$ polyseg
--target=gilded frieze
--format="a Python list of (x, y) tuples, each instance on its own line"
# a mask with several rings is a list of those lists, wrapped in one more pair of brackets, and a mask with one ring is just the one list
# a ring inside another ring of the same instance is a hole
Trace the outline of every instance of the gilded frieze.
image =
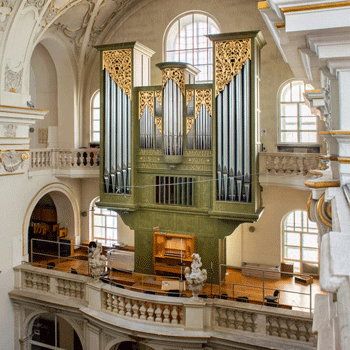
[(194, 91), (193, 89), (190, 89), (186, 90), (186, 106), (188, 106), (190, 102), (194, 95)]
[(152, 116), (154, 116), (154, 92), (152, 91), (139, 91), (139, 119), (141, 119), (144, 109), (147, 106)]
[(215, 43), (215, 71), (216, 91), (215, 95), (217, 96), (220, 92), (224, 90), (225, 86), (230, 83), (234, 76), (238, 74), (247, 60), (251, 58), (251, 39), (240, 39), (238, 40), (231, 40), (219, 41)]
[(195, 102), (196, 108), (195, 117), (197, 118), (199, 114), (202, 105), (205, 105), (208, 112), (211, 117), (212, 113), (212, 90), (210, 89), (196, 89), (195, 92)]
[(155, 92), (155, 96), (160, 106), (162, 106), (162, 90), (156, 90)]
[(161, 117), (157, 117), (156, 119), (155, 117), (155, 123), (160, 133), (162, 134), (162, 119)]
[(120, 87), (129, 98), (131, 98), (132, 80), (131, 60), (132, 56), (132, 49), (119, 49), (121, 50), (105, 51), (103, 53), (103, 69), (106, 69), (110, 75), (111, 79)]
[(185, 94), (185, 70), (181, 68), (166, 68), (162, 70), (163, 79), (162, 77), (162, 89), (164, 89), (166, 82), (170, 79), (171, 79), (179, 86), (184, 96)]

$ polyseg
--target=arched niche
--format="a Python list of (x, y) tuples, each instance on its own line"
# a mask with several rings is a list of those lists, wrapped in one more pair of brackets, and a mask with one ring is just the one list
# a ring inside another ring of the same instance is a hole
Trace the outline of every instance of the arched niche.
[(32, 214), (37, 204), (44, 195), (49, 194), (55, 204), (57, 215), (57, 221), (65, 225), (68, 229), (68, 238), (72, 239), (74, 244), (80, 244), (80, 210), (78, 202), (72, 190), (66, 185), (59, 183), (53, 183), (42, 188), (33, 198), (26, 212), (25, 219), (23, 225), (23, 255), (24, 259), (28, 260), (28, 231)]

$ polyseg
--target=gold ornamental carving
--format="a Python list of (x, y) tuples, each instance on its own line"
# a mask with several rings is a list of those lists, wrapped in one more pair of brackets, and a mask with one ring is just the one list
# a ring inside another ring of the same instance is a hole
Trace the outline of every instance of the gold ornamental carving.
[(196, 108), (195, 117), (197, 118), (200, 111), (202, 105), (205, 105), (208, 112), (211, 117), (212, 113), (212, 90), (210, 89), (196, 89), (195, 92), (195, 102)]
[(194, 91), (193, 89), (190, 89), (186, 90), (186, 106), (188, 106), (191, 100), (194, 95)]
[(141, 119), (143, 113), (146, 106), (147, 106), (152, 116), (154, 116), (154, 92), (152, 91), (139, 91), (139, 119)]
[(187, 117), (186, 120), (186, 133), (187, 135), (190, 131), (192, 127), (192, 126), (194, 123), (195, 118), (193, 117)]
[(237, 40), (221, 41), (216, 42), (215, 47), (215, 70), (216, 92), (216, 96), (222, 91), (223, 91), (226, 85), (230, 83), (234, 76), (238, 74), (247, 60), (251, 58), (251, 39), (241, 39)]
[(160, 90), (156, 90), (155, 92), (155, 96), (160, 106), (162, 106), (162, 91)]
[(155, 123), (160, 133), (162, 134), (162, 119), (161, 117), (157, 117), (156, 119), (155, 117)]
[(103, 53), (103, 69), (107, 70), (111, 78), (124, 92), (131, 99), (132, 81), (132, 72), (131, 68), (132, 54), (132, 49), (119, 49), (121, 50), (105, 51)]
[(165, 85), (169, 79), (172, 79), (178, 86), (181, 90), (184, 96), (185, 94), (185, 70), (181, 68), (166, 68), (162, 70), (163, 77), (162, 80), (162, 89), (164, 89)]
[(317, 214), (320, 219), (326, 226), (331, 227), (332, 227), (332, 221), (331, 217), (328, 216), (327, 207), (325, 207), (325, 203), (328, 207), (328, 203), (324, 202), (325, 196), (325, 194), (323, 194), (319, 200), (317, 204)]

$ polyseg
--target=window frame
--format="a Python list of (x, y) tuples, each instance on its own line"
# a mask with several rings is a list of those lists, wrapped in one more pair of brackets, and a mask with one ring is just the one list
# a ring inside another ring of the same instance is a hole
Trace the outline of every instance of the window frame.
[[(278, 146), (289, 146), (287, 145), (296, 146), (320, 146), (320, 134), (319, 136), (320, 128), (320, 122), (318, 116), (310, 112), (311, 115), (303, 115), (301, 109), (301, 104), (304, 104), (307, 109), (308, 107), (303, 99), (296, 101), (292, 101), (292, 96), (290, 101), (282, 101), (282, 93), (284, 89), (287, 85), (290, 85), (290, 90), (292, 94), (292, 83), (297, 82), (302, 82), (304, 85), (304, 90), (303, 95), (308, 89), (307, 85), (311, 85), (302, 80), (291, 79), (284, 82), (280, 87), (278, 91), (277, 102), (277, 111), (278, 119), (277, 117), (278, 129)], [(297, 118), (297, 130), (288, 130), (297, 133), (297, 142), (289, 141), (282, 141), (282, 132), (287, 131), (282, 129), (281, 125), (282, 123), (282, 119), (289, 116), (283, 116), (282, 117), (281, 108), (282, 105), (289, 105), (287, 104), (293, 105), (291, 104), (297, 105), (297, 116), (290, 116)], [(315, 117), (316, 123), (316, 128), (313, 130), (302, 130), (300, 124), (301, 118), (310, 116)], [(316, 142), (304, 142), (300, 141), (300, 137), (302, 133), (307, 133), (308, 131), (316, 133)], [(314, 87), (310, 86), (312, 89)]]
[[(96, 143), (94, 142), (100, 142), (100, 128), (101, 112), (100, 89), (97, 89), (92, 95), (90, 101), (90, 142)], [(99, 123), (99, 130), (97, 131), (94, 130), (94, 121), (98, 121)], [(98, 120), (94, 118), (94, 112), (95, 110), (99, 110), (100, 111), (99, 116)], [(99, 100), (99, 107), (94, 107), (94, 102), (97, 97)], [(93, 135), (98, 133), (99, 135), (98, 140), (95, 140)]]
[[(320, 254), (318, 242), (318, 229), (316, 223), (315, 223), (308, 219), (307, 212), (304, 210), (294, 210), (285, 215), (283, 219), (281, 224), (282, 234), (282, 261), (286, 263), (298, 263), (300, 264), (299, 272), (295, 264), (294, 265), (294, 272), (299, 273), (303, 273), (302, 268), (302, 264), (304, 263), (317, 265), (319, 268)], [(317, 262), (303, 259), (303, 249), (309, 249), (317, 252)], [(299, 248), (299, 255), (300, 259), (287, 258), (285, 247)], [(312, 246), (308, 246), (303, 243), (303, 235), (312, 235), (316, 236), (317, 242), (317, 247)], [(299, 245), (291, 244), (287, 244), (287, 233), (299, 234)], [(301, 214), (301, 228), (296, 227), (296, 223), (295, 216), (299, 211)], [(287, 225), (288, 219), (293, 214), (293, 230), (287, 229)], [(309, 226), (316, 226), (316, 231), (312, 231), (312, 229), (315, 230), (315, 228)], [(306, 224), (305, 221), (305, 216), (306, 218)]]
[[(179, 28), (180, 30), (180, 20), (187, 16), (192, 16), (191, 24), (195, 23), (194, 22), (194, 15), (202, 15), (207, 17), (207, 25), (210, 18), (213, 21), (218, 29), (218, 33), (221, 33), (221, 28), (219, 23), (215, 17), (208, 13), (203, 11), (199, 11), (195, 10), (196, 11), (191, 11), (185, 12), (179, 15), (172, 20), (168, 25), (164, 33), (163, 40), (163, 62), (184, 62), (182, 61), (167, 60), (167, 54), (169, 50), (167, 48), (167, 42), (170, 31), (175, 23), (178, 22)], [(207, 49), (207, 62), (211, 61), (212, 69), (212, 73), (214, 70), (214, 62), (209, 57), (208, 46), (202, 48), (200, 47), (195, 48), (193, 44), (193, 49), (183, 49), (173, 50), (175, 52), (182, 52), (185, 50), (190, 50), (194, 51), (202, 49)], [(197, 81), (197, 78), (194, 83), (199, 84), (211, 83), (213, 80), (207, 80)], [(207, 78), (208, 76), (210, 63), (206, 64), (200, 64), (207, 67)], [(193, 66), (198, 67), (194, 63)], [(191, 64), (191, 62), (185, 62)], [(179, 32), (177, 30), (177, 35)], [(212, 57), (214, 56), (212, 53)], [(208, 26), (207, 29), (208, 32)]]
[[(118, 218), (119, 216), (117, 212), (114, 212), (106, 208), (99, 208), (96, 206), (96, 202), (99, 200), (99, 196), (91, 202), (90, 211), (90, 240), (95, 241), (102, 242), (100, 243), (104, 246), (112, 246), (113, 243), (117, 243), (119, 234), (118, 229)], [(98, 216), (96, 215), (100, 216), (105, 217), (104, 224), (105, 225), (96, 225), (95, 222), (95, 216)], [(115, 229), (116, 231), (116, 238), (108, 238), (107, 235), (107, 230), (108, 228)], [(113, 226), (108, 226), (107, 221), (107, 217), (111, 217), (112, 216), (116, 218), (116, 226), (112, 227)], [(97, 237), (95, 235), (95, 228), (97, 227), (102, 228), (104, 232), (104, 237), (101, 236)], [(98, 208), (101, 212), (96, 214), (95, 212), (95, 208)], [(103, 210), (106, 210), (110, 212), (109, 214), (105, 213), (102, 212)], [(106, 243), (110, 240), (111, 244)], [(114, 213), (111, 216), (110, 213)]]

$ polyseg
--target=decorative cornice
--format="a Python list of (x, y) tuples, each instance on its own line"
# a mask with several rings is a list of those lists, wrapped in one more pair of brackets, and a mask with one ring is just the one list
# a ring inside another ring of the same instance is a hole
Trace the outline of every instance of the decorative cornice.
[(202, 105), (204, 104), (210, 116), (212, 115), (212, 89), (196, 89), (195, 92), (195, 104), (196, 108), (195, 117), (197, 118), (199, 114)]
[(323, 188), (334, 187), (338, 187), (340, 186), (340, 182), (336, 180), (333, 181), (317, 182), (306, 181), (304, 182), (305, 186), (309, 187), (310, 188)]
[(143, 112), (146, 106), (147, 106), (152, 116), (154, 116), (154, 92), (152, 91), (139, 91), (139, 119), (141, 119)]
[(251, 58), (251, 38), (247, 39), (230, 40), (218, 41), (215, 42), (215, 85), (216, 91), (215, 96), (217, 96), (220, 92), (224, 90), (225, 86), (230, 83), (234, 76), (238, 74), (247, 60)]
[(176, 83), (181, 90), (184, 96), (185, 94), (185, 69), (181, 68), (163, 68), (162, 71), (163, 78), (162, 81), (162, 88), (163, 90), (168, 80), (171, 79)]
[(319, 4), (307, 5), (303, 6), (289, 7), (283, 8), (280, 10), (284, 13), (298, 12), (307, 11), (319, 10), (335, 8), (344, 7), (350, 6), (350, 1), (343, 1), (339, 2), (327, 3)]
[(107, 70), (111, 78), (124, 92), (131, 100), (132, 78), (131, 62), (132, 58), (132, 49), (121, 49), (119, 50), (107, 51), (103, 51), (103, 68)]

